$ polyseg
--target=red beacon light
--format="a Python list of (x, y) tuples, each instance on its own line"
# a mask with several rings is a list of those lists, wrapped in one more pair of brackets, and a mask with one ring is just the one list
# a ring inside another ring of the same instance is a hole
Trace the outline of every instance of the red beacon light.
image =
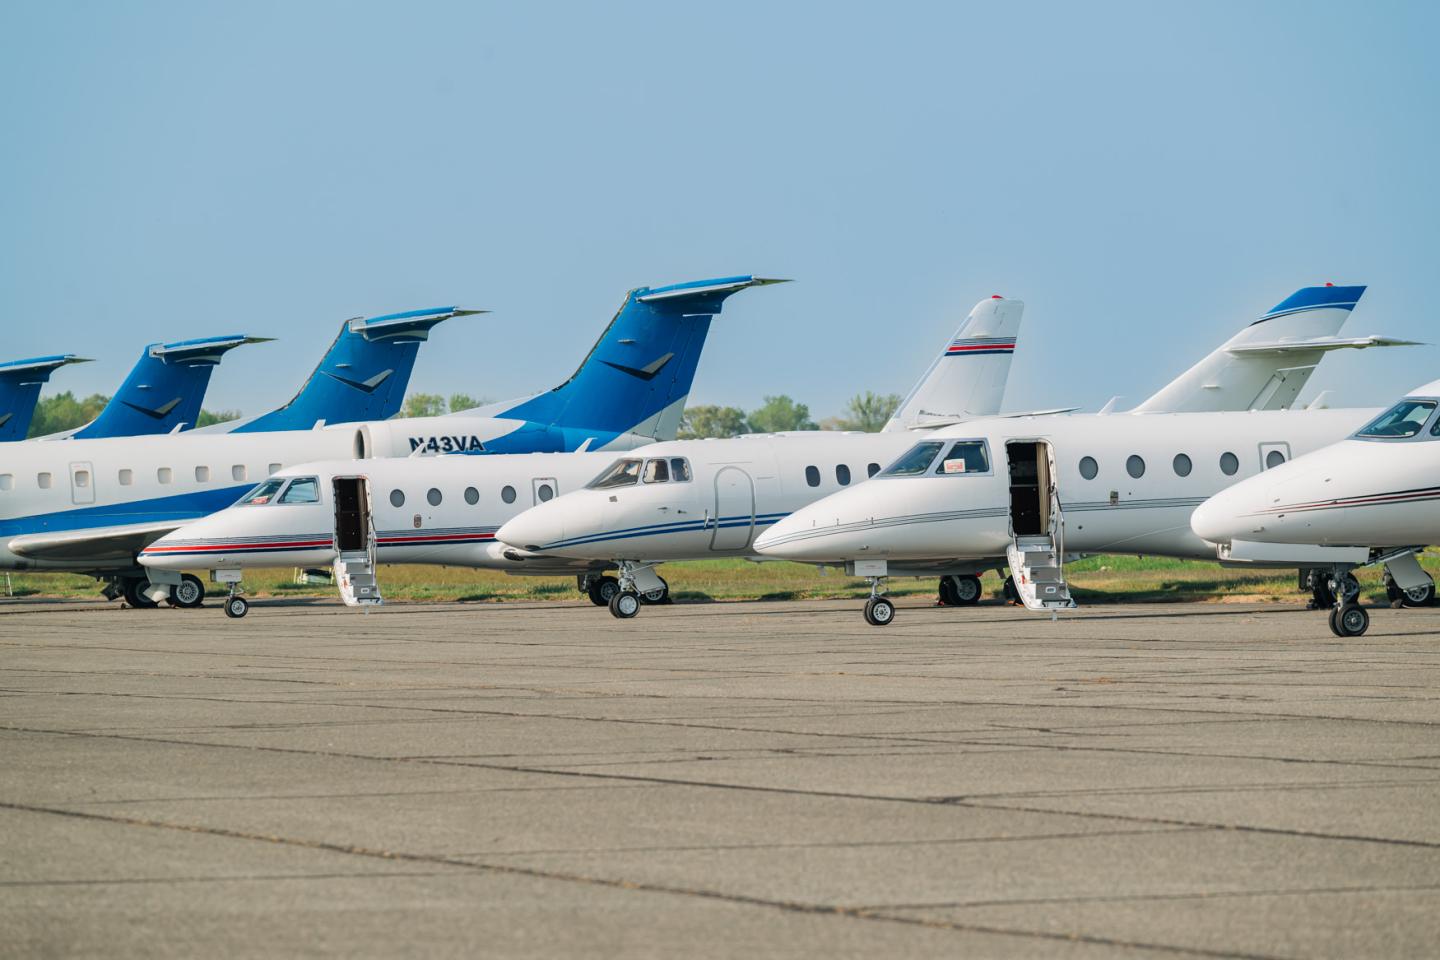
[(991, 296), (991, 299), (1002, 299), (1004, 298), (1000, 295), (996, 294)]
[(1329, 287), (1333, 287), (1335, 283), (1331, 282), (1326, 282), (1323, 286)]

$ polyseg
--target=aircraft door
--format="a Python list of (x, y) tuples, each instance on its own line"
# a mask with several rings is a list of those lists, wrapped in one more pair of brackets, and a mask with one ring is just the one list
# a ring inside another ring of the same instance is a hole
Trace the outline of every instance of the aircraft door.
[(713, 530), (710, 548), (715, 551), (731, 551), (745, 549), (749, 544), (753, 534), (754, 520), (754, 484), (748, 473), (739, 467), (730, 465), (720, 469), (715, 476), (715, 509), (710, 521)]
[(72, 504), (91, 504), (95, 503), (94, 478), (94, 473), (91, 462), (77, 462), (69, 464), (72, 498)]
[(362, 477), (336, 477), (333, 481), (336, 549), (341, 552), (368, 551), (370, 532), (370, 509), (367, 478)]
[(533, 502), (537, 505), (550, 500), (559, 494), (558, 485), (555, 478), (535, 478), (532, 480)]
[(1272, 442), (1259, 444), (1260, 463), (1262, 471), (1278, 466), (1288, 461), (1291, 455), (1289, 444), (1285, 442)]

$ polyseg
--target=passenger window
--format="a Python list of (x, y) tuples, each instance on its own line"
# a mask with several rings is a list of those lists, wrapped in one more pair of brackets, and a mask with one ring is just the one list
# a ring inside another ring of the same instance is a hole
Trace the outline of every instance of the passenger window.
[(507, 504), (513, 504), (517, 498), (517, 493), (514, 487), (508, 485), (502, 488), (501, 497), (502, 501)]
[(464, 492), (464, 498), (466, 503), (473, 506), (478, 503), (479, 497), (479, 491), (473, 487), (467, 487)]
[(912, 476), (925, 474), (944, 444), (936, 441), (927, 441), (916, 445), (883, 471), (883, 476)]
[(284, 484), (284, 479), (268, 479), (260, 484), (238, 502), (242, 505), (267, 505)]
[(1086, 456), (1081, 458), (1078, 465), (1079, 471), (1083, 479), (1088, 480), (1092, 480), (1096, 478), (1098, 474), (1098, 462), (1092, 457)]
[(74, 487), (83, 488), (89, 487), (90, 483), (90, 475), (88, 471), (84, 470), (75, 470), (72, 476)]
[(989, 464), (984, 441), (961, 441), (954, 444), (941, 460), (935, 471), (936, 475), (946, 475), (972, 473), (989, 473)]
[(4, 474), (0, 474), (0, 491), (9, 491), (13, 489), (13, 475), (8, 473)]
[(168, 467), (162, 467), (157, 469), (157, 481), (162, 484), (167, 484), (171, 483), (172, 477), (172, 469)]
[(807, 484), (811, 487), (818, 487), (821, 481), (820, 472), (816, 466), (811, 465), (805, 468), (805, 476)]
[(388, 497), (392, 507), (399, 508), (403, 507), (406, 501), (405, 493), (399, 489), (393, 489)]
[(283, 467), (283, 465), (279, 463), (270, 463), (268, 466), (267, 475), (272, 475), (280, 471)]
[(1219, 465), (1222, 472), (1228, 476), (1233, 476), (1238, 472), (1239, 466), (1239, 462), (1237, 456), (1231, 452), (1224, 452), (1219, 459)]
[(317, 478), (303, 478), (293, 480), (281, 496), (279, 502), (285, 504), (306, 504), (319, 502), (319, 487)]
[(607, 489), (633, 485), (639, 482), (642, 461), (638, 459), (624, 459), (617, 462), (607, 469), (588, 486), (592, 489)]
[(133, 471), (128, 468), (123, 468), (118, 471), (118, 480), (119, 484), (128, 486), (133, 484)]
[(838, 464), (835, 469), (836, 477), (837, 482), (842, 486), (848, 485), (851, 480), (851, 473), (849, 467), (844, 464)]
[(1126, 465), (1127, 473), (1133, 478), (1139, 479), (1144, 475), (1146, 468), (1145, 460), (1137, 455), (1132, 455), (1127, 458)]
[(1176, 475), (1182, 477), (1188, 477), (1192, 471), (1192, 463), (1190, 458), (1186, 455), (1182, 453), (1175, 456), (1173, 462), (1173, 468)]
[(1271, 469), (1277, 467), (1285, 462), (1285, 456), (1281, 450), (1270, 450), (1266, 456), (1266, 468)]
[(202, 483), (209, 482), (210, 478), (210, 471), (208, 466), (196, 466), (194, 472), (196, 481)]
[(432, 506), (439, 506), (443, 500), (441, 491), (436, 488), (430, 488), (427, 493), (427, 502)]
[(231, 472), (232, 480), (237, 481), (243, 481), (247, 480), (247, 468), (243, 465), (232, 465)]
[(554, 497), (554, 492), (549, 483), (543, 483), (536, 489), (536, 497), (541, 502), (547, 502)]
[(48, 472), (41, 472), (37, 474), (37, 484), (40, 489), (49, 489), (52, 485), (52, 474)]
[(673, 482), (689, 482), (691, 479), (691, 474), (688, 462), (685, 458), (672, 458), (670, 461), (671, 477)]
[(663, 483), (669, 481), (669, 469), (668, 462), (663, 459), (655, 459), (646, 461), (643, 479), (645, 483)]
[(878, 463), (871, 462), (867, 466), (867, 477), (874, 477), (881, 469)]

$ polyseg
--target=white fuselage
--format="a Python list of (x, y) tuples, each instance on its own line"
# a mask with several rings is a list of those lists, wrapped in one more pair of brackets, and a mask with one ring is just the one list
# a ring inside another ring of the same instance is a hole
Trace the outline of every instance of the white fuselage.
[(881, 476), (858, 488), (831, 495), (776, 524), (755, 545), (763, 555), (810, 562), (837, 563), (859, 560), (884, 560), (892, 564), (926, 558), (1002, 557), (1014, 539), (1007, 443), (1047, 443), (1054, 462), (1053, 480), (1063, 520), (1055, 526), (1062, 552), (1148, 554), (1215, 559), (1215, 548), (1190, 531), (1190, 513), (1208, 497), (1273, 463), (1314, 450), (1348, 434), (1375, 413), (1372, 409), (1151, 415), (1070, 415), (991, 419), (959, 425), (920, 439), (984, 441), (988, 449), (990, 471), (937, 474), (938, 464), (915, 476)]

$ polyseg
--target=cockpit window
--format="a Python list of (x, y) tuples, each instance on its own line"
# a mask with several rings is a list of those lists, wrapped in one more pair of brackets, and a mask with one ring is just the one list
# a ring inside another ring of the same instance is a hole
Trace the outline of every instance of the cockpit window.
[(989, 473), (990, 467), (985, 442), (977, 440), (955, 442), (950, 449), (939, 461), (933, 473), (939, 475), (976, 474)]
[(602, 474), (589, 484), (590, 489), (606, 489), (634, 485), (639, 481), (642, 463), (641, 459), (622, 459), (605, 470)]
[(239, 500), (238, 505), (264, 505), (270, 503), (285, 483), (285, 479), (267, 479)]
[(661, 483), (668, 482), (670, 478), (669, 465), (665, 459), (653, 459), (646, 461), (643, 477), (644, 483)]
[(671, 476), (674, 482), (689, 482), (691, 479), (691, 472), (690, 467), (686, 458), (681, 457), (670, 459)]
[(926, 441), (918, 444), (909, 450), (882, 472), (880, 477), (924, 475), (945, 443), (934, 441)]
[(1422, 428), (1431, 415), (1437, 405), (1436, 401), (1407, 399), (1398, 403), (1356, 433), (1356, 437), (1371, 438), (1406, 438), (1415, 436)]
[(297, 504), (318, 503), (320, 499), (318, 479), (313, 477), (296, 479), (292, 481), (281, 496), (279, 502), (285, 504)]

